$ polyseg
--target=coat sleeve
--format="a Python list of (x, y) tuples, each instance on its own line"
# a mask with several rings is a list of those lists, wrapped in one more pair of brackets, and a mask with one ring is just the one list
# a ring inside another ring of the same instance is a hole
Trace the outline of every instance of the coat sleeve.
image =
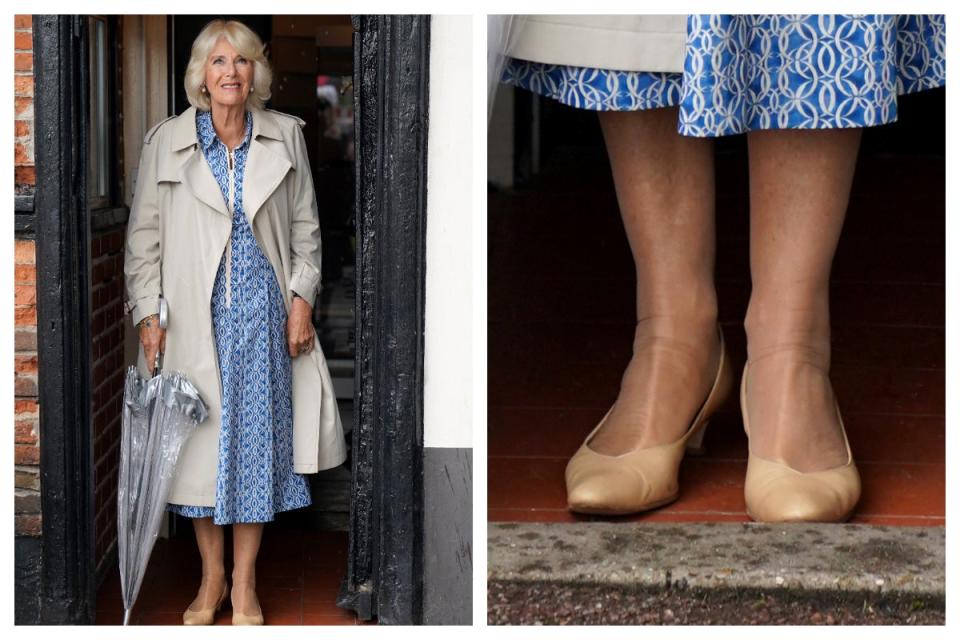
[(127, 228), (124, 269), (127, 298), (132, 308), (133, 321), (135, 325), (145, 317), (159, 312), (159, 299), (162, 293), (161, 282), (161, 251), (158, 202), (158, 189), (156, 169), (159, 143), (148, 134), (142, 148), (137, 177), (137, 183)]
[(292, 271), (290, 289), (301, 297), (313, 308), (320, 285), (321, 243), (317, 203), (305, 140), (300, 126), (295, 126), (293, 135), (294, 149), (296, 157), (291, 196), (292, 203), (290, 236), (291, 264)]

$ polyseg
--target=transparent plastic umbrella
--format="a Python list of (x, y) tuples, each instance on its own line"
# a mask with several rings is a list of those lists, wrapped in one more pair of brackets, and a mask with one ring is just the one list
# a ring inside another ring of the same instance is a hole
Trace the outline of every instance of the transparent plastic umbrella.
[(141, 376), (135, 366), (130, 366), (127, 371), (124, 391), (118, 496), (118, 551), (124, 609), (124, 625), (129, 624), (132, 609), (138, 595), (159, 530), (174, 470), (183, 445), (198, 424), (206, 418), (208, 410), (194, 385), (183, 374), (161, 372), (157, 366), (154, 377), (148, 379)]

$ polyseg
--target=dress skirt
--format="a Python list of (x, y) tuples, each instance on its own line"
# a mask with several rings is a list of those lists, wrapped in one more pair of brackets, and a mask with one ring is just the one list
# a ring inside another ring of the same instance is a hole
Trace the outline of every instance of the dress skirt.
[(578, 108), (599, 111), (629, 111), (672, 106), (679, 106), (678, 131), (682, 135), (702, 137), (721, 136), (765, 129), (824, 129), (876, 126), (897, 120), (897, 95), (945, 85), (945, 23), (943, 15), (688, 15), (683, 72), (626, 71), (541, 63), (511, 58), (504, 69), (503, 81)]
[[(234, 152), (233, 226), (228, 250), (224, 252), (215, 281), (211, 303), (216, 350), (221, 378), (222, 399), (215, 506), (169, 505), (167, 510), (189, 517), (213, 517), (215, 524), (265, 522), (273, 520), (275, 513), (310, 505), (311, 498), (306, 477), (293, 471), (292, 367), (286, 340), (287, 314), (281, 290), (271, 264), (259, 247), (242, 209), (242, 180), (253, 117), (248, 113), (247, 138)], [(226, 149), (216, 137), (207, 111), (198, 115), (198, 138), (226, 200), (230, 201), (230, 180)]]

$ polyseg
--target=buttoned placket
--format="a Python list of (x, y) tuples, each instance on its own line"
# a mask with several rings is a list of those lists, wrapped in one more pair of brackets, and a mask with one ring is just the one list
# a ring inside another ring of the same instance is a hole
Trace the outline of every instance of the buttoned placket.
[(235, 158), (233, 149), (228, 149), (224, 143), (220, 141), (227, 153), (228, 175), (228, 209), (231, 219), (231, 230), (226, 249), (225, 283), (226, 287), (226, 306), (229, 310), (231, 306), (232, 294), (231, 286), (232, 264), (232, 246), (234, 207), (235, 187)]

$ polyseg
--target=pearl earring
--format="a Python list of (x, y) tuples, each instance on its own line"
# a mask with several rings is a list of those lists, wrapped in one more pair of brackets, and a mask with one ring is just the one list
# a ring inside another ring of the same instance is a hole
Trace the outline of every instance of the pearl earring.
[(201, 87), (201, 91), (204, 93), (208, 92), (207, 91), (207, 89), (205, 85), (202, 85)]

